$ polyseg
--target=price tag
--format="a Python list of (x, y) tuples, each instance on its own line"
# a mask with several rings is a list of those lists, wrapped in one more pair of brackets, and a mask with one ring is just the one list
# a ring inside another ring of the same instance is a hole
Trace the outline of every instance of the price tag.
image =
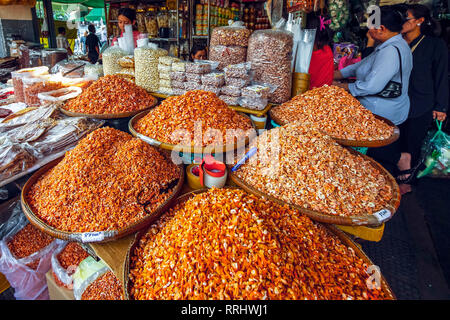
[(374, 214), (374, 215), (380, 223), (381, 223), (387, 220), (391, 217), (392, 213), (387, 209), (383, 209), (375, 213)]
[(82, 233), (81, 236), (81, 242), (85, 243), (102, 241), (105, 237), (105, 236), (104, 232), (98, 231), (100, 232), (90, 232)]

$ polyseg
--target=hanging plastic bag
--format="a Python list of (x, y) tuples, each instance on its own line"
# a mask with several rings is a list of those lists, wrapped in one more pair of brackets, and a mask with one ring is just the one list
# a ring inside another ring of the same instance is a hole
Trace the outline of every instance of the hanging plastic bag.
[(424, 170), (419, 172), (416, 178), (421, 178), (425, 176), (439, 178), (446, 178), (450, 177), (450, 136), (442, 131), (442, 122), (437, 120), (436, 122), (438, 130), (429, 132), (425, 140), (425, 142), (422, 148), (422, 157), (425, 168)]
[(51, 261), (51, 256), (53, 252), (60, 244), (60, 240), (54, 240), (43, 248), (23, 258), (17, 259), (10, 250), (8, 244), (13, 238), (17, 234), (30, 224), (20, 209), (20, 203), (16, 207), (5, 227), (8, 231), (5, 236), (0, 242), (0, 272), (4, 274), (10, 284), (15, 290), (14, 296), (18, 300), (49, 300), (47, 284), (45, 274), (50, 269)]

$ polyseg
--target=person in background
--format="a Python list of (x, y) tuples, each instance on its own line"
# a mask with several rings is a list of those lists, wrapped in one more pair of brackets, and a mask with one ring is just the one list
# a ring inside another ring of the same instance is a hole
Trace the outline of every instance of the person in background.
[[(118, 17), (118, 25), (121, 32), (119, 37), (122, 37), (124, 32), (125, 32), (125, 25), (130, 25), (130, 23), (133, 27), (133, 30), (134, 46), (137, 47), (137, 41), (139, 37), (140, 33), (137, 29), (136, 22), (136, 11), (130, 8), (122, 8), (119, 10)], [(113, 43), (117, 41), (118, 37), (113, 38)]]
[[(334, 78), (338, 80), (355, 76), (357, 80), (353, 83), (347, 83), (333, 82), (337, 85), (347, 90), (360, 101), (362, 105), (375, 114), (388, 119), (396, 125), (400, 125), (407, 119), (410, 106), (408, 91), (409, 79), (412, 67), (412, 56), (410, 48), (400, 33), (403, 27), (404, 18), (399, 12), (388, 6), (381, 6), (380, 11), (380, 27), (371, 26), (369, 31), (372, 38), (380, 43), (376, 48), (374, 52), (359, 62), (342, 69), (335, 71)], [(397, 164), (400, 159), (400, 151), (399, 140), (387, 146), (368, 149), (367, 155), (376, 160), (395, 176)], [(391, 80), (402, 84), (400, 96), (393, 98), (386, 98), (378, 96)]]
[(94, 64), (98, 61), (100, 52), (100, 47), (99, 49), (100, 42), (96, 34), (95, 35), (96, 31), (94, 24), (90, 24), (88, 27), (89, 32), (90, 32), (86, 39), (86, 45), (88, 58), (90, 63)]
[(441, 39), (434, 36), (435, 24), (430, 15), (430, 11), (426, 6), (417, 4), (407, 6), (406, 21), (403, 25), (402, 34), (411, 49), (413, 57), (413, 66), (409, 83), (410, 110), (407, 120), (399, 126), (400, 132), (401, 157), (398, 166), (400, 171), (397, 178), (402, 194), (412, 191), (411, 185), (420, 164), (420, 158), (421, 148), (428, 129), (432, 123), (433, 119), (444, 121), (447, 115), (449, 95), (448, 68), (448, 52), (445, 42)]
[(323, 86), (324, 84), (331, 85), (333, 81), (334, 65), (333, 53), (331, 48), (332, 44), (333, 32), (327, 25), (330, 21), (321, 16), (311, 15), (307, 17), (307, 29), (316, 29), (316, 35), (309, 69), (310, 79), (310, 89)]
[(67, 50), (67, 52), (69, 55), (73, 55), (73, 53), (71, 49), (67, 39), (65, 35), (66, 35), (66, 29), (63, 27), (59, 27), (58, 30), (58, 34), (56, 38), (57, 48), (62, 48)]
[(82, 36), (81, 35), (80, 42), (81, 46), (81, 50), (83, 54), (86, 54), (87, 51), (86, 46), (86, 41), (87, 37), (89, 34), (87, 30), (86, 30)]
[(195, 44), (194, 44), (190, 52), (189, 57), (189, 61), (200, 60), (206, 60), (207, 58), (207, 54), (206, 47), (201, 45)]

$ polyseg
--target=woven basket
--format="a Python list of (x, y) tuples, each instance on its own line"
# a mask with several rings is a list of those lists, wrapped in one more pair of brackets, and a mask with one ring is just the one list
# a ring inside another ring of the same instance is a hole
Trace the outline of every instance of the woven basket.
[[(126, 300), (130, 300), (130, 290), (132, 285), (129, 276), (132, 255), (141, 238), (146, 234), (147, 230), (142, 229), (135, 235), (134, 239), (131, 243), (125, 258), (123, 271), (124, 269), (123, 279), (122, 283), (124, 284), (124, 297)], [(355, 254), (359, 257), (369, 266), (374, 265), (374, 264), (367, 255), (363, 252), (361, 248), (352, 241), (346, 234), (335, 227), (330, 225), (324, 225), (325, 228), (337, 237), (344, 244), (354, 250)], [(199, 190), (196, 190), (185, 194), (179, 197), (172, 203), (172, 207), (187, 200), (196, 195), (208, 191), (208, 189), (203, 189)], [(396, 299), (394, 294), (383, 275), (380, 276), (381, 283), (381, 287), (386, 296), (392, 299)], [(234, 187), (226, 187), (232, 189), (237, 189)]]
[(94, 237), (90, 238), (93, 240), (87, 240), (87, 233), (73, 232), (62, 231), (49, 225), (40, 219), (38, 215), (33, 211), (28, 203), (26, 196), (31, 187), (39, 178), (58, 164), (63, 158), (63, 156), (47, 164), (32, 175), (23, 188), (21, 194), (21, 206), (24, 213), (30, 222), (30, 223), (43, 232), (49, 234), (50, 236), (68, 241), (74, 241), (87, 243), (92, 242), (102, 243), (117, 240), (140, 230), (151, 224), (168, 207), (169, 207), (181, 191), (184, 183), (184, 169), (182, 165), (178, 166), (180, 171), (180, 178), (173, 191), (172, 195), (149, 215), (142, 219), (120, 230), (102, 232), (102, 239), (96, 238), (95, 236), (96, 230), (88, 233), (94, 233)]
[(349, 217), (334, 216), (313, 210), (306, 209), (300, 206), (286, 202), (273, 196), (267, 194), (259, 190), (248, 184), (238, 177), (230, 169), (230, 179), (237, 185), (246, 191), (261, 197), (264, 197), (282, 205), (286, 204), (295, 209), (298, 210), (314, 220), (323, 223), (350, 226), (358, 226), (379, 227), (382, 223), (391, 219), (397, 210), (400, 204), (400, 191), (397, 182), (390, 174), (390, 173), (379, 164), (371, 158), (354, 150), (351, 148), (347, 148), (352, 154), (357, 155), (370, 162), (372, 166), (382, 173), (393, 190), (391, 199), (385, 206), (391, 213), (390, 218), (381, 222), (373, 215), (369, 214)]
[[(389, 138), (381, 140), (351, 140), (338, 138), (328, 135), (340, 144), (345, 146), (360, 147), (379, 147), (386, 146), (394, 142), (399, 139), (400, 135), (399, 128), (395, 125), (389, 120), (383, 117), (374, 114), (375, 118), (380, 120), (384, 122), (393, 128), (393, 133)], [(270, 118), (273, 120), (272, 125), (282, 126), (288, 123), (284, 121), (274, 116), (272, 108), (269, 112)]]
[(113, 114), (92, 114), (80, 113), (67, 110), (61, 107), (59, 108), (62, 113), (70, 117), (83, 117), (99, 119), (117, 119), (126, 118), (134, 116), (140, 112), (148, 110), (152, 108), (158, 103), (158, 99), (152, 96), (152, 98), (153, 102), (148, 106), (140, 110), (133, 111)]
[[(247, 136), (244, 141), (243, 139), (234, 144), (225, 145), (212, 147), (212, 146), (203, 147), (185, 146), (176, 145), (169, 143), (158, 141), (137, 132), (134, 128), (136, 122), (140, 119), (147, 115), (151, 110), (147, 110), (136, 115), (130, 119), (128, 127), (131, 134), (135, 137), (139, 138), (153, 146), (158, 147), (162, 149), (171, 151), (176, 150), (184, 152), (187, 152), (188, 149), (192, 154), (207, 153), (223, 153), (229, 151), (234, 151), (240, 147), (245, 147), (249, 143), (249, 139)], [(243, 114), (242, 115), (248, 118), (256, 134), (256, 130), (253, 122), (247, 115)]]

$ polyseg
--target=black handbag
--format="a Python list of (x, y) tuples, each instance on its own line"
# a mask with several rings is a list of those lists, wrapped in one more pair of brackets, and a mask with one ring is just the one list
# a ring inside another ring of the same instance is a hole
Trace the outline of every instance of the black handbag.
[(376, 96), (384, 98), (396, 98), (401, 96), (402, 92), (402, 64), (401, 55), (399, 49), (395, 46), (394, 46), (396, 49), (399, 57), (400, 65), (400, 83), (395, 81), (390, 80), (382, 91), (375, 95)]

